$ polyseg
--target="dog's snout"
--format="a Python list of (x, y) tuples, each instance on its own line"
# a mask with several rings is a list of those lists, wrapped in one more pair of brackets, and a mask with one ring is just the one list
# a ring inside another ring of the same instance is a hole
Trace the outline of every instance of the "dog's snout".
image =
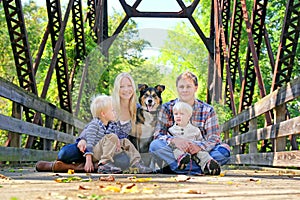
[(148, 103), (150, 104), (154, 101), (152, 99), (148, 99)]

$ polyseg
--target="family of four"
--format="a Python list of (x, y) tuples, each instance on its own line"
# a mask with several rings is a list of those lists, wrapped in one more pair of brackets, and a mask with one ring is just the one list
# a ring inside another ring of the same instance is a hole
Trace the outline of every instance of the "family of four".
[[(220, 174), (220, 166), (228, 162), (230, 155), (230, 149), (228, 145), (221, 142), (218, 121), (216, 114), (212, 106), (202, 101), (195, 98), (198, 87), (198, 79), (192, 72), (184, 72), (177, 77), (176, 82), (176, 86), (178, 94), (178, 98), (163, 104), (158, 115), (158, 119), (154, 134), (154, 140), (150, 143), (149, 152), (156, 163), (160, 163), (160, 172), (165, 173), (189, 174), (194, 175), (202, 174), (211, 175), (216, 175)], [(144, 165), (140, 154), (135, 147), (127, 138), (135, 130), (137, 100), (135, 83), (132, 77), (127, 73), (121, 73), (115, 79), (113, 91), (111, 96), (101, 95), (96, 96), (93, 100), (90, 107), (93, 118), (86, 126), (79, 136), (74, 144), (70, 144), (65, 146), (59, 151), (57, 161), (51, 162), (39, 161), (36, 165), (37, 171), (51, 171), (62, 172), (72, 168), (77, 171), (94, 172), (102, 173), (106, 174), (111, 173), (121, 173), (124, 168), (129, 167), (136, 168), (139, 173), (152, 173), (158, 170)], [(115, 163), (123, 163), (119, 161), (127, 162), (126, 167), (123, 167)]]

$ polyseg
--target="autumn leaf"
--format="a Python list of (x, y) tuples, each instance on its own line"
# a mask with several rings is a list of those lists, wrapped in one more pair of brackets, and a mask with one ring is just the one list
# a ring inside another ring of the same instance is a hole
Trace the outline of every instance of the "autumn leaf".
[(129, 177), (128, 179), (132, 181), (133, 182), (148, 182), (152, 180), (152, 178), (151, 177), (147, 178), (143, 178)]
[(99, 180), (102, 181), (107, 181), (111, 182), (115, 181), (115, 180), (114, 176), (110, 175), (106, 177), (100, 177)]
[(137, 193), (139, 192), (137, 186), (135, 184), (131, 183), (129, 184), (127, 184), (122, 187), (120, 193)]
[(175, 177), (175, 181), (180, 182), (187, 182), (185, 181), (190, 180), (190, 177), (185, 175), (179, 175)]
[(82, 180), (82, 178), (75, 176), (73, 177), (69, 177), (67, 178), (63, 177), (55, 179), (56, 182), (61, 183), (68, 183), (74, 181), (78, 181)]
[(119, 192), (122, 190), (118, 187), (114, 186), (105, 186), (107, 187), (103, 187), (102, 190), (103, 191)]
[(187, 191), (188, 194), (204, 194), (206, 193), (200, 190), (191, 190), (193, 189)]
[(91, 190), (91, 188), (89, 186), (85, 186), (79, 185), (79, 190)]

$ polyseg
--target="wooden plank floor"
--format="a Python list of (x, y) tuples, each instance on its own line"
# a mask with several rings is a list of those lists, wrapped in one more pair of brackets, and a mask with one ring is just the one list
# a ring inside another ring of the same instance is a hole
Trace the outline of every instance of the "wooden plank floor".
[[(34, 167), (14, 168), (9, 168), (5, 167), (0, 170), (0, 199), (4, 200), (63, 199), (67, 200), (76, 199), (112, 199), (116, 200), (127, 199), (218, 199), (228, 199), (232, 200), (241, 199), (253, 199), (257, 200), (276, 199), (284, 200), (289, 199), (300, 199), (300, 170), (259, 169), (243, 168), (235, 169), (227, 167), (222, 168), (222, 172), (220, 176), (177, 176), (173, 174), (153, 174), (149, 175), (141, 174), (137, 175), (131, 174), (113, 175), (115, 180), (110, 182), (99, 179), (107, 178), (109, 175), (77, 173), (74, 174), (60, 173), (36, 172)], [(66, 183), (63, 181), (72, 181)], [(78, 180), (75, 180), (77, 176)]]

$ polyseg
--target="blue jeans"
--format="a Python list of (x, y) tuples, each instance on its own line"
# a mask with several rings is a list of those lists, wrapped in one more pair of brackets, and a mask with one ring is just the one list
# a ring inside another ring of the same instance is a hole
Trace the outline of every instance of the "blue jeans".
[[(174, 173), (179, 174), (189, 174), (193, 175), (197, 174), (201, 174), (203, 173), (200, 167), (193, 161), (187, 165), (185, 169), (183, 170), (178, 170), (177, 168), (178, 166), (177, 161), (174, 156), (172, 148), (169, 146), (165, 140), (156, 139), (151, 142), (149, 150), (152, 154), (154, 157), (156, 159), (165, 161), (166, 163)], [(208, 153), (221, 165), (225, 164), (229, 161), (230, 157), (230, 151), (228, 150), (224, 147), (220, 145), (215, 145), (217, 146)]]
[(76, 163), (80, 163), (85, 162), (85, 158), (82, 153), (77, 146), (78, 143), (73, 143), (75, 144), (69, 144), (62, 147), (58, 154), (57, 160), (61, 161), (65, 163), (69, 163), (70, 164), (75, 162)]

